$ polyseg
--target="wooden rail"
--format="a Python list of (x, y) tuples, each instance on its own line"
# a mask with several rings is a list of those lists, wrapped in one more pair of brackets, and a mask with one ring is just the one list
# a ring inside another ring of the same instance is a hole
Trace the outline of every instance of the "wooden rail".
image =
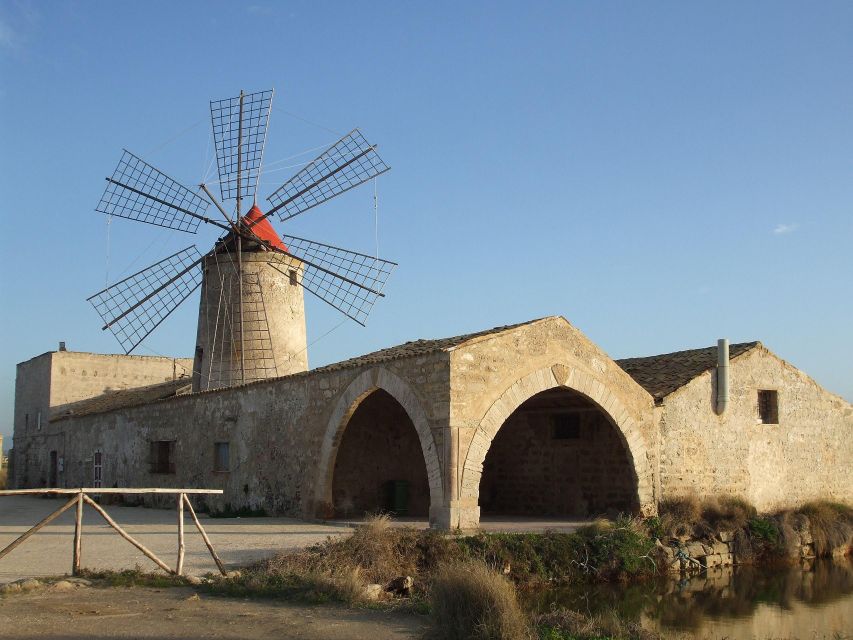
[[(62, 506), (36, 524), (0, 551), (0, 560), (31, 536), (72, 507), (76, 506), (74, 541), (72, 552), (72, 575), (78, 575), (81, 569), (83, 504), (88, 504), (123, 538), (129, 542), (166, 572), (176, 575), (182, 575), (185, 549), (184, 536), (184, 507), (185, 505), (206, 546), (221, 573), (226, 574), (222, 561), (216, 553), (189, 500), (188, 495), (201, 494), (222, 494), (223, 490), (205, 489), (129, 488), (76, 488), (72, 489), (45, 488), (41, 489), (0, 490), (0, 496), (23, 495), (71, 495), (71, 499)], [(172, 569), (152, 552), (128, 533), (105, 512), (88, 494), (169, 494), (177, 496), (178, 526), (178, 547), (176, 567)]]

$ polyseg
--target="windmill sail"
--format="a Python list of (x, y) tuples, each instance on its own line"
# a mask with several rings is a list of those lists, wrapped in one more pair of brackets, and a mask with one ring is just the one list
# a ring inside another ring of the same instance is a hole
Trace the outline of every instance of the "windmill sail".
[(221, 100), (211, 101), (210, 106), (214, 140), (220, 181), (220, 192), (223, 200), (255, 195), (262, 162), (273, 95), (273, 89)]
[(197, 194), (125, 149), (112, 177), (107, 178), (108, 185), (96, 208), (99, 212), (195, 234), (200, 221), (205, 220), (204, 214), (208, 206), (207, 202)]
[(201, 284), (202, 274), (198, 265), (202, 257), (195, 246), (190, 246), (110, 286), (87, 299), (106, 324), (101, 328), (111, 331), (127, 354), (132, 351)]
[(370, 145), (358, 129), (355, 129), (329, 148), (266, 199), (273, 205), (266, 215), (278, 212), (280, 220), (284, 221), (341, 194), (391, 169), (379, 157), (375, 145)]
[(304, 268), (300, 284), (308, 291), (360, 324), (364, 326), (376, 300), (385, 295), (381, 292), (397, 264), (387, 260), (294, 236), (283, 235), (282, 239), (288, 247), (288, 253), (273, 253), (283, 266), (287, 263), (288, 254), (303, 262)]

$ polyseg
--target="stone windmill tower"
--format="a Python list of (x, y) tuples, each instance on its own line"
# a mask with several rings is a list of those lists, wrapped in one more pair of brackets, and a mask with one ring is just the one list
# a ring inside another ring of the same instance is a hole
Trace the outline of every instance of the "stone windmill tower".
[[(221, 201), (202, 182), (197, 193), (125, 150), (96, 209), (104, 213), (195, 234), (202, 221), (224, 231), (204, 256), (192, 245), (96, 293), (88, 299), (124, 349), (129, 354), (186, 299), (201, 286), (193, 378), (193, 391), (225, 387), (308, 370), (304, 293), (305, 289), (363, 326), (396, 264), (373, 256), (298, 237), (278, 234), (268, 220), (274, 213), (284, 222), (381, 174), (389, 169), (357, 128), (341, 138), (266, 198), (271, 207), (263, 213), (256, 200), (273, 92), (269, 90), (211, 102), (211, 115), (218, 168)], [(205, 214), (212, 203), (224, 220), (213, 220)], [(254, 205), (244, 215), (242, 200), (251, 197)], [(224, 206), (231, 199), (234, 203), (233, 218)]]
[[(296, 258), (269, 252), (262, 243), (245, 241), (232, 231), (203, 258), (201, 294), (194, 364), (193, 390), (198, 391), (300, 372), (308, 369), (306, 324), (303, 292), (304, 264)], [(248, 221), (261, 220), (252, 229), (256, 235), (277, 249), (287, 252), (286, 246), (255, 204), (244, 218)], [(240, 260), (234, 259), (239, 246)]]

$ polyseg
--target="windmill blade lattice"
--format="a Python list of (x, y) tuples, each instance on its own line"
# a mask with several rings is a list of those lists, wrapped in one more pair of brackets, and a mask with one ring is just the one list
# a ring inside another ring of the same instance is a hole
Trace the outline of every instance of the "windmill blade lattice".
[(382, 290), (397, 264), (372, 256), (293, 236), (282, 235), (282, 239), (288, 247), (288, 254), (278, 253), (274, 254), (283, 264), (289, 254), (305, 263), (301, 283), (305, 289), (363, 326), (376, 300), (383, 295)]
[(325, 151), (266, 199), (273, 205), (266, 215), (278, 212), (281, 222), (290, 219), (385, 172), (390, 169), (379, 156), (374, 145), (370, 145), (358, 129), (355, 129)]
[(95, 210), (103, 213), (196, 234), (197, 228), (208, 206), (207, 202), (197, 194), (125, 149), (121, 158), (111, 178), (107, 178), (108, 185)]
[(98, 292), (87, 299), (92, 305), (105, 323), (103, 329), (110, 329), (127, 354), (137, 346), (201, 284), (202, 274), (198, 266), (202, 257), (194, 245), (176, 253)]
[[(255, 195), (265, 143), (273, 94), (273, 89), (230, 98), (211, 102), (210, 107), (220, 183), (220, 192), (223, 200)], [(238, 168), (240, 176), (239, 193), (238, 195)]]

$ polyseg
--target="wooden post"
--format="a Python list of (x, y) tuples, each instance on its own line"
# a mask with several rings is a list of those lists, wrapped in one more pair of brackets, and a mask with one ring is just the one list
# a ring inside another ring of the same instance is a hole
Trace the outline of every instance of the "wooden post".
[(119, 526), (99, 505), (83, 493), (83, 499), (97, 511), (105, 520), (108, 524), (114, 528), (118, 534), (132, 544), (167, 573), (174, 573), (174, 571), (148, 549), (132, 537)]
[(181, 493), (178, 496), (177, 504), (178, 514), (178, 551), (177, 564), (175, 573), (180, 576), (182, 575), (185, 551), (184, 534), (184, 498), (185, 494)]
[(187, 496), (184, 494), (184, 500), (195, 525), (199, 531), (212, 557), (216, 563), (222, 575), (226, 575), (226, 571), (221, 560), (216, 553), (205, 531), (200, 523), (192, 506)]
[(31, 528), (6, 547), (0, 553), (0, 560), (4, 557), (28, 538), (55, 519), (74, 505), (78, 498), (74, 497), (66, 503), (66, 504), (49, 515)]
[(81, 564), (82, 540), (83, 495), (82, 490), (76, 498), (76, 513), (74, 538), (73, 557), (72, 575), (76, 576), (80, 574)]

